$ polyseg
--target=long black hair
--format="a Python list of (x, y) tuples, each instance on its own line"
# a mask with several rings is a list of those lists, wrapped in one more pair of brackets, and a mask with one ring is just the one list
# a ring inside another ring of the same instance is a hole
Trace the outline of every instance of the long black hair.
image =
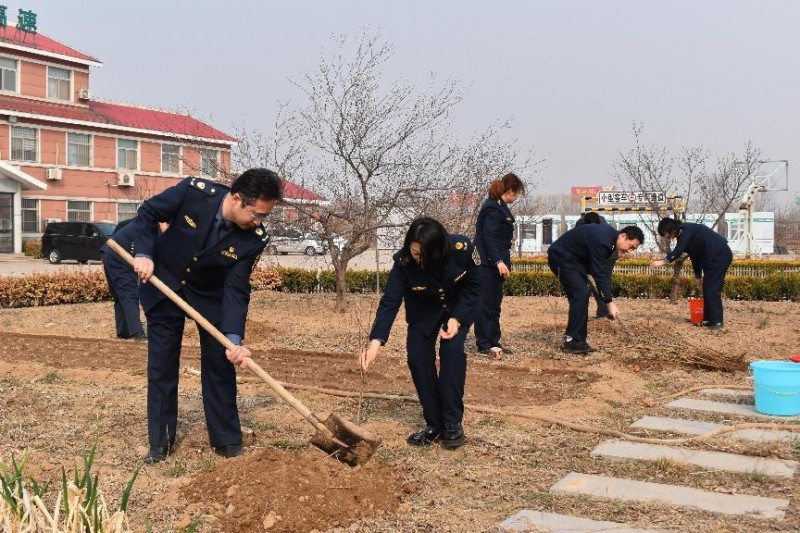
[(439, 276), (443, 267), (450, 259), (450, 237), (444, 226), (438, 221), (429, 217), (419, 217), (412, 222), (406, 234), (401, 254), (404, 262), (413, 261), (409, 248), (414, 241), (420, 244), (420, 268)]

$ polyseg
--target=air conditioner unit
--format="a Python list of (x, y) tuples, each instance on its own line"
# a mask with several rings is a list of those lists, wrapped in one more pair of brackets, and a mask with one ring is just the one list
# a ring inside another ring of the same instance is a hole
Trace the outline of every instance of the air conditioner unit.
[(118, 171), (118, 185), (124, 187), (131, 187), (135, 185), (135, 176), (133, 171), (128, 170)]
[(53, 181), (62, 180), (62, 169), (58, 167), (46, 168), (46, 178)]
[(85, 88), (79, 90), (79, 95), (78, 95), (80, 100), (89, 100), (91, 96), (89, 90)]
[(58, 223), (62, 222), (62, 219), (60, 218), (46, 218), (45, 221), (47, 223)]

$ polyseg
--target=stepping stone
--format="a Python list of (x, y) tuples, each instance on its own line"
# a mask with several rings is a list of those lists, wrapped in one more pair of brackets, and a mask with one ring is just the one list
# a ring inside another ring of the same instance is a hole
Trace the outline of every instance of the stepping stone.
[(660, 459), (666, 459), (673, 462), (689, 464), (705, 468), (733, 472), (755, 472), (771, 476), (792, 478), (798, 465), (796, 461), (763, 458), (731, 453), (698, 450), (682, 447), (674, 447), (644, 443), (631, 442), (622, 440), (610, 440), (597, 445), (590, 455), (594, 457), (602, 456), (607, 457), (656, 461)]
[(747, 515), (755, 518), (772, 519), (784, 519), (785, 511), (789, 504), (789, 500), (739, 494), (726, 494), (679, 486), (571, 472), (550, 488), (551, 493), (588, 495), (594, 497), (620, 499), (624, 501), (641, 501), (688, 507), (729, 515)]
[[(630, 426), (634, 428), (655, 430), (690, 435), (703, 435), (729, 426), (722, 424), (664, 417), (644, 416)], [(720, 438), (736, 438), (748, 441), (761, 441), (765, 442), (800, 439), (800, 432), (759, 429), (742, 429), (721, 434)]]
[(632, 528), (620, 523), (594, 520), (566, 515), (528, 510), (523, 510), (508, 518), (499, 525), (499, 531), (503, 533), (521, 533), (538, 532), (561, 533), (591, 533), (607, 531), (615, 533), (666, 533), (666, 530)]
[(687, 409), (718, 413), (771, 419), (790, 420), (800, 420), (799, 416), (777, 416), (767, 415), (756, 412), (753, 405), (737, 404), (704, 400), (682, 398), (666, 404), (666, 407), (676, 409)]

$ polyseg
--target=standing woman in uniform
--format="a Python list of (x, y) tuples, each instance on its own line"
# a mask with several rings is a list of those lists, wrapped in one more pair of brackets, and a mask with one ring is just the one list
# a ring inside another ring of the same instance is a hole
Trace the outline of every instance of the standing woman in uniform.
[[(387, 340), (401, 303), (405, 302), (407, 329), (407, 360), (422, 408), (426, 427), (408, 436), (407, 443), (417, 446), (427, 446), (438, 440), (444, 448), (458, 448), (465, 440), (462, 422), (464, 408), (463, 401), (467, 363), (464, 349), (465, 337), (473, 320), (479, 302), (481, 281), (480, 257), (468, 238), (461, 235), (449, 235), (443, 225), (435, 219), (425, 217), (414, 220), (406, 234), (403, 247), (393, 258), (394, 263), (378, 308), (367, 348), (360, 353), (359, 363), (365, 372)], [(439, 343), (440, 368), (437, 375), (436, 358), (437, 339)]]
[(483, 281), (481, 297), (481, 309), (475, 323), (475, 334), (477, 347), (480, 353), (486, 355), (506, 353), (511, 354), (511, 350), (501, 345), (500, 316), (504, 282), (510, 271), (510, 256), (515, 220), (508, 206), (525, 193), (525, 185), (515, 173), (508, 173), (501, 178), (493, 180), (488, 189), (488, 197), (483, 204), (477, 218), (475, 238), (475, 245), (480, 255), (483, 274)]

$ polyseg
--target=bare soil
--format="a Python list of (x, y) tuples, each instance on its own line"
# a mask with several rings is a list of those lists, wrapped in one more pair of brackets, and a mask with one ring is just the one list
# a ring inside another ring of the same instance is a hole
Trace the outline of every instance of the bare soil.
[[(668, 396), (696, 385), (749, 384), (748, 361), (784, 358), (800, 351), (800, 304), (788, 302), (726, 302), (726, 329), (718, 334), (689, 325), (686, 302), (635, 300), (620, 302), (624, 324), (603, 319), (590, 321), (590, 343), (600, 351), (587, 357), (565, 356), (557, 350), (566, 320), (566, 299), (515, 297), (504, 299), (504, 342), (516, 352), (496, 361), (477, 356), (471, 337), (465, 402), (467, 443), (457, 450), (409, 447), (404, 438), (423, 424), (405, 359), (402, 310), (391, 338), (372, 370), (363, 377), (355, 364), (358, 347), (363, 343), (378, 300), (372, 296), (353, 297), (345, 313), (335, 312), (333, 296), (254, 293), (245, 341), (259, 365), (283, 382), (306, 387), (291, 390), (322, 419), (334, 411), (384, 440), (369, 464), (350, 469), (308, 444), (314, 428), (270, 392), (268, 386), (246, 370), (240, 371), (240, 412), (243, 424), (254, 432), (245, 455), (228, 461), (213, 454), (208, 445), (200, 397), (198, 336), (191, 322), (187, 325), (182, 360), (178, 441), (173, 454), (162, 464), (144, 467), (133, 488), (128, 516), (134, 530), (179, 531), (201, 517), (201, 531), (494, 531), (499, 522), (521, 509), (535, 509), (680, 531), (791, 531), (800, 525), (797, 481), (715, 472), (677, 465), (590, 459), (591, 448), (608, 437), (524, 417), (542, 416), (635, 434), (628, 426), (643, 415), (678, 416), (663, 407)], [(147, 451), (145, 410), (146, 344), (114, 338), (112, 304), (104, 303), (0, 311), (0, 462), (26, 457), (25, 473), (39, 480), (59, 480), (62, 467), (70, 471), (98, 434), (99, 440), (95, 469), (110, 505), (115, 507), (137, 463)], [(549, 487), (570, 471), (685, 485), (708, 490), (786, 498), (792, 501), (784, 521), (736, 518), (654, 504), (621, 505), (617, 502), (549, 494)], [(691, 443), (693, 447), (798, 460), (800, 446), (790, 443), (757, 444), (728, 439)], [(332, 396), (307, 387), (350, 391), (355, 397)], [(359, 397), (357, 393), (399, 395), (412, 400)], [(690, 418), (722, 421), (719, 416), (692, 414)], [(726, 423), (746, 421), (727, 417)]]

